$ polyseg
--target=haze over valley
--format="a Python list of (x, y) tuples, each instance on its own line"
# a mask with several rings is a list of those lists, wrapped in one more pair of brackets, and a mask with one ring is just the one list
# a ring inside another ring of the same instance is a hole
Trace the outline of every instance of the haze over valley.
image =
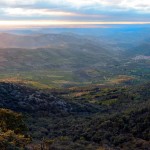
[[(121, 76), (125, 82), (133, 82), (138, 83), (142, 81), (146, 81), (149, 77), (149, 58), (150, 54), (149, 47), (149, 37), (148, 33), (149, 29), (148, 26), (146, 29), (141, 27), (135, 26), (135, 30), (132, 30), (133, 26), (125, 28), (120, 26), (117, 28), (112, 28), (104, 29), (100, 28), (94, 29), (80, 29), (79, 32), (73, 33), (78, 29), (72, 29), (72, 35), (70, 32), (71, 29), (65, 29), (61, 29), (59, 33), (51, 33), (48, 28), (49, 33), (43, 33), (41, 29), (36, 33), (26, 34), (20, 30), (18, 35), (18, 30), (12, 31), (17, 33), (1, 33), (0, 36), (0, 55), (1, 59), (0, 60), (1, 80), (13, 80), (25, 82), (42, 87), (52, 88), (55, 87), (73, 87), (76, 85), (85, 85), (94, 83), (95, 84), (111, 83), (114, 79), (119, 81)], [(97, 30), (97, 34), (91, 36), (89, 30), (90, 32)], [(80, 31), (87, 33), (83, 35)]]
[(18, 0), (1, 0), (0, 3), (0, 150), (150, 150), (150, 33), (150, 2), (147, 0), (69, 0), (28, 0), (24, 1)]

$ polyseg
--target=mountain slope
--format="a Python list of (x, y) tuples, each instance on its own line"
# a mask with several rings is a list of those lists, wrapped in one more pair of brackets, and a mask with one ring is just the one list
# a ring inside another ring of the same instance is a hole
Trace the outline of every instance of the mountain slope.
[[(57, 87), (64, 86), (86, 83), (91, 82), (91, 76), (85, 75), (89, 73), (82, 73), (83, 71), (88, 72), (89, 68), (92, 72), (96, 72), (91, 70), (97, 68), (97, 67), (101, 69), (106, 68), (106, 69), (114, 64), (119, 64), (119, 59), (117, 54), (110, 50), (100, 45), (100, 43), (75, 35), (50, 34), (48, 35), (35, 35), (25, 36), (28, 39), (33, 38), (31, 39), (39, 38), (34, 42), (41, 48), (0, 48), (0, 78), (3, 77), (7, 80), (8, 79), (16, 77), (22, 80), (28, 81), (32, 81), (48, 85), (52, 86), (52, 87), (56, 85)], [(21, 39), (25, 42), (25, 47), (30, 47), (30, 42), (32, 43), (32, 40), (28, 42), (26, 44), (26, 40), (22, 39), (24, 37), (17, 35), (19, 40)], [(41, 49), (42, 43), (39, 43), (43, 41), (49, 44), (49, 47), (45, 46)], [(10, 43), (8, 46), (12, 46)], [(99, 77), (96, 79), (99, 80)], [(103, 77), (100, 78), (103, 79)], [(10, 35), (13, 36), (15, 35)]]
[[(103, 39), (83, 36), (79, 35), (71, 34), (48, 34), (26, 35), (16, 35), (4, 33), (0, 35), (1, 43), (3, 48), (0, 47), (0, 78), (8, 80), (16, 78), (18, 80), (25, 82), (29, 82), (36, 85), (43, 87), (46, 85), (46, 87), (61, 87), (91, 84), (91, 83), (98, 84), (107, 83), (123, 75), (129, 79), (134, 79), (138, 82), (143, 81), (149, 79), (149, 59), (149, 47), (148, 42), (129, 51), (125, 45), (123, 52), (121, 47), (115, 42), (109, 41), (102, 43)], [(136, 61), (143, 58), (147, 61)], [(127, 46), (129, 44), (126, 40)]]
[(55, 68), (70, 69), (70, 68), (74, 69), (78, 68), (82, 68), (86, 66), (98, 64), (102, 66), (117, 60), (117, 55), (113, 53), (113, 52), (103, 47), (98, 43), (79, 36), (71, 35), (54, 34), (36, 35), (20, 35), (4, 34), (0, 34), (0, 62), (1, 66), (0, 69), (6, 68), (5, 69), (7, 70), (8, 68), (12, 68), (15, 70), (23, 70), (27, 69), (30, 70), (34, 69)]
[[(21, 48), (28, 49), (44, 48), (51, 47), (49, 48), (56, 47), (54, 48), (60, 47), (64, 47), (68, 45), (68, 44), (71, 45), (71, 44), (76, 45), (80, 44), (85, 45), (91, 43), (99, 44), (94, 41), (93, 39), (93, 41), (89, 38), (88, 37), (74, 34), (65, 34), (61, 33), (57, 34), (53, 33), (45, 34), (35, 34), (25, 35), (23, 34), (21, 35), (5, 33), (0, 33), (0, 48)], [(104, 42), (101, 42), (101, 46), (102, 44)]]
[(35, 34), (27, 35), (18, 35), (5, 33), (1, 33), (0, 36), (0, 47), (3, 48), (33, 48), (50, 47), (56, 45), (54, 46), (62, 44), (69, 40), (69, 41), (73, 41), (73, 37), (71, 36), (67, 36), (59, 34), (43, 34), (33, 35)]
[(27, 87), (23, 85), (16, 84), (10, 83), (0, 83), (0, 107), (3, 108), (11, 109), (18, 112), (28, 113), (40, 115), (40, 116), (46, 114), (44, 115), (48, 116), (52, 114), (59, 114), (63, 115), (68, 114), (80, 114), (81, 112), (84, 113), (91, 113), (96, 111), (96, 110), (92, 104), (91, 105), (84, 103), (86, 104), (81, 104), (73, 102), (70, 102), (63, 98), (59, 97), (59, 95), (53, 95), (53, 94), (49, 92), (45, 92)]
[(29, 143), (28, 148), (39, 150), (42, 144), (47, 149), (82, 150), (87, 149), (92, 150), (96, 150), (99, 148), (106, 150), (112, 149), (113, 150), (129, 150), (133, 149), (142, 150), (148, 150), (150, 143), (150, 116), (149, 118), (150, 112), (150, 92), (149, 83), (137, 86), (113, 87), (103, 86), (68, 89), (40, 91), (40, 90), (30, 88), (23, 85), (8, 83), (0, 83), (0, 108), (8, 108), (23, 113), (26, 117), (26, 123), (29, 128), (28, 134), (32, 135), (33, 141), (31, 145)]

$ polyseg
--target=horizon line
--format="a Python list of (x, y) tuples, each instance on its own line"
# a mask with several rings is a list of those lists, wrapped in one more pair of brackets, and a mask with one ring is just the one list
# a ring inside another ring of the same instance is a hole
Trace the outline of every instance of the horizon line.
[(38, 27), (36, 28), (43, 27), (50, 27), (54, 28), (64, 27), (71, 27), (69, 28), (78, 27), (88, 27), (88, 26), (92, 28), (98, 27), (98, 25), (102, 26), (107, 28), (107, 25), (150, 25), (150, 22), (142, 22), (138, 21), (133, 22), (127, 21), (83, 21), (85, 22), (79, 21), (59, 21), (43, 20), (33, 20), (35, 21), (28, 20), (24, 20), (20, 21), (16, 20), (11, 21), (5, 20), (0, 20), (0, 28), (29, 28), (33, 28)]

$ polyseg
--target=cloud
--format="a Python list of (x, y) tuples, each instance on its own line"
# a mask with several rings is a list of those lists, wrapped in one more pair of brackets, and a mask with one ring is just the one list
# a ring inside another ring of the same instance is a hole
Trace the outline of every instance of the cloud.
[[(0, 13), (3, 14), (3, 18), (9, 18), (5, 20), (9, 20), (10, 18), (14, 20), (17, 19), (22, 20), (26, 20), (30, 19), (35, 20), (39, 19), (40, 20), (61, 20), (80, 21), (86, 21), (103, 19), (107, 17), (106, 15), (96, 14), (84, 13), (71, 11), (59, 10), (43, 8), (14, 8), (8, 7), (6, 8), (0, 8)], [(1, 17), (2, 19), (2, 14)]]
[(59, 19), (60, 20), (81, 21), (135, 21), (150, 21), (150, 1), (148, 0), (0, 0), (0, 19), (3, 20), (12, 20), (19, 19), (26, 20), (30, 19), (49, 20), (55, 20)]
[(0, 10), (4, 11), (2, 12), (9, 16), (21, 16), (19, 17), (26, 16), (32, 16), (36, 15), (41, 16), (76, 16), (81, 15), (76, 13), (71, 12), (59, 11), (54, 11), (47, 9), (34, 9), (18, 8), (3, 8)]
[[(40, 5), (46, 6), (47, 5), (48, 7), (52, 5), (58, 8), (66, 7), (74, 9), (86, 8), (84, 9), (91, 7), (95, 9), (105, 9), (109, 7), (110, 8), (113, 10), (126, 10), (130, 9), (131, 10), (135, 10), (145, 12), (150, 12), (150, 1), (148, 0), (1, 0), (0, 3), (0, 7), (5, 7), (9, 6), (15, 7), (22, 6), (32, 6), (34, 7), (39, 6), (40, 8)], [(106, 11), (108, 11), (107, 9)]]
[(11, 6), (16, 5), (30, 5), (34, 4), (39, 0), (26, 0), (22, 1), (18, 0), (1, 0), (0, 3), (2, 5), (7, 5), (9, 6), (13, 5)]
[(131, 10), (138, 11), (146, 13), (150, 13), (150, 1), (148, 0), (76, 0), (72, 1), (68, 0), (64, 0), (73, 7), (80, 8), (92, 7), (96, 9), (106, 9), (104, 10), (108, 11), (107, 8), (111, 8), (110, 10), (115, 10), (119, 11), (118, 10), (122, 11)]

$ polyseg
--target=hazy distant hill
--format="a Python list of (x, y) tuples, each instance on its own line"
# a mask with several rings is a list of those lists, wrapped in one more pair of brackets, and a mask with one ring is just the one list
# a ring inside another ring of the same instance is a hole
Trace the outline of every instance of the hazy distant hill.
[(104, 66), (111, 62), (116, 61), (117, 61), (117, 55), (112, 52), (112, 51), (107, 49), (103, 47), (98, 43), (91, 40), (71, 35), (54, 34), (40, 35), (33, 35), (27, 36), (7, 34), (0, 34), (0, 62), (1, 66), (0, 69), (9, 69), (13, 68), (14, 70), (16, 69), (23, 70), (28, 69), (26, 70), (37, 69), (42, 69), (63, 68), (67, 69), (72, 68), (72, 69), (85, 67), (98, 64), (99, 65)]
[[(72, 34), (33, 34), (27, 35), (23, 34), (21, 35), (5, 33), (0, 33), (0, 48), (35, 48), (56, 47), (67, 48), (65, 47), (69, 44), (76, 44), (76, 46), (81, 45), (81, 44), (84, 45), (91, 44), (92, 41), (94, 45), (95, 44), (94, 41), (89, 40), (78, 35)], [(98, 44), (97, 42), (96, 44)]]
[(139, 43), (138, 46), (137, 46), (129, 51), (128, 54), (131, 56), (137, 55), (141, 55), (150, 56), (150, 40), (148, 39), (149, 40), (145, 40), (145, 42)]
[[(109, 32), (109, 37), (107, 40), (107, 36), (103, 39), (104, 36), (101, 37), (83, 36), (75, 34), (59, 34), (54, 33), (48, 34), (43, 34), (19, 35), (4, 33), (0, 33), (0, 72), (1, 70), (0, 78), (6, 78), (15, 77), (17, 75), (22, 79), (34, 81), (39, 82), (50, 85), (65, 86), (67, 85), (99, 83), (110, 82), (113, 80), (118, 81), (118, 75), (125, 75), (127, 79), (131, 79), (135, 78), (139, 81), (140, 78), (149, 79), (149, 61), (140, 62), (141, 59), (137, 61), (136, 56), (140, 55), (144, 58), (145, 54), (147, 57), (150, 51), (148, 42), (143, 43), (143, 41), (139, 42), (134, 46), (137, 41), (140, 37), (133, 39), (134, 36), (124, 37), (119, 31), (113, 38)], [(122, 76), (124, 81), (124, 76)]]
[[(71, 41), (74, 41), (73, 37), (69, 36), (69, 37), (64, 35), (58, 34), (51, 34), (35, 35), (18, 35), (5, 33), (1, 33), (0, 36), (0, 48), (32, 48), (51, 47), (57, 44), (59, 46), (63, 46), (67, 40), (67, 42)], [(78, 40), (79, 43), (79, 39), (75, 39)]]

